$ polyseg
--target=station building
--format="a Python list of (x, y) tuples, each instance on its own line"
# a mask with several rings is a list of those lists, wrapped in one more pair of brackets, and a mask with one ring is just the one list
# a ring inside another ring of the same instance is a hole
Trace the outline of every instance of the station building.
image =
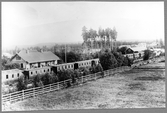
[(20, 64), (21, 69), (30, 70), (28, 69), (35, 68), (41, 68), (45, 66), (56, 65), (60, 59), (60, 58), (51, 52), (50, 51), (44, 52), (40, 51), (42, 52), (39, 52), (35, 50), (22, 50), (11, 58), (11, 63), (16, 63)]

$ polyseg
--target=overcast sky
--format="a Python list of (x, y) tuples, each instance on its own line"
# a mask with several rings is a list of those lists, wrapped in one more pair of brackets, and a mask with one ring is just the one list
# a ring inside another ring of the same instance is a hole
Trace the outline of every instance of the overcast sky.
[(89, 29), (91, 28), (96, 30), (100, 27), (105, 28), (109, 27), (111, 28), (115, 27), (118, 33), (117, 40), (149, 40), (160, 39), (160, 38), (164, 39), (164, 2), (2, 2), (2, 46), (4, 47), (12, 45), (26, 45), (42, 43), (47, 43), (51, 42), (56, 43), (63, 42), (67, 43), (68, 42), (82, 42), (83, 40), (81, 35), (82, 31), (82, 27), (85, 26)]

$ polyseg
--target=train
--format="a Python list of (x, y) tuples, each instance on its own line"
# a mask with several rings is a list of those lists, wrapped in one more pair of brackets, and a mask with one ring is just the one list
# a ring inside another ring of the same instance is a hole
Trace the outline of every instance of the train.
[(99, 58), (95, 58), (97, 59), (93, 59), (81, 61), (76, 62), (68, 63), (63, 64), (51, 65), (51, 71), (54, 71), (52, 72), (57, 73), (57, 71), (63, 70), (64, 68), (64, 70), (69, 69), (75, 69), (73, 70), (83, 67), (89, 67), (95, 64), (98, 64), (99, 62)]
[[(91, 66), (94, 64), (92, 63), (98, 64), (100, 62), (99, 59), (100, 58), (95, 58), (97, 59), (93, 59), (81, 61), (69, 63), (61, 64), (53, 65), (51, 66), (52, 68), (50, 69), (56, 73), (58, 73), (56, 72), (62, 70), (65, 69), (63, 70), (70, 69), (74, 69), (74, 70), (79, 68), (82, 67), (86, 67)], [(138, 52), (140, 53), (136, 53), (128, 54), (124, 55), (125, 58), (126, 56), (130, 59), (142, 59), (144, 55), (144, 52)]]

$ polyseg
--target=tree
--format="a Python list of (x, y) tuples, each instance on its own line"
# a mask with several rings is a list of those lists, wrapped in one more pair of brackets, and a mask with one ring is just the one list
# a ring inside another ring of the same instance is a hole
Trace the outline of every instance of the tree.
[(151, 56), (152, 52), (149, 50), (145, 50), (144, 53), (143, 60), (148, 60)]
[(104, 53), (103, 51), (100, 55), (100, 58), (99, 59), (102, 66), (104, 70), (106, 70), (114, 68), (117, 66), (117, 61), (112, 53), (107, 50), (106, 49)]
[(97, 34), (96, 30), (93, 30), (92, 27), (89, 31), (89, 35), (91, 40), (91, 47), (94, 48), (96, 43), (96, 39), (95, 41)]
[(124, 57), (121, 53), (114, 51), (112, 51), (112, 53), (117, 61), (117, 65), (118, 67), (122, 66), (124, 58)]
[(44, 85), (46, 85), (50, 84), (50, 76), (47, 72), (46, 74), (42, 75), (41, 80)]
[(102, 44), (103, 46), (102, 42), (102, 38), (103, 36), (102, 32), (102, 28), (100, 27), (99, 26), (98, 35), (101, 40), (101, 48), (103, 48), (103, 47)]
[(86, 27), (84, 26), (83, 25), (82, 32), (82, 36), (84, 41), (84, 45), (85, 43), (87, 47), (88, 45), (88, 40), (89, 36), (87, 35), (89, 35)]
[(109, 48), (110, 46), (110, 28), (106, 28), (105, 30), (106, 42), (107, 42), (106, 44)]
[(37, 87), (42, 86), (41, 81), (42, 83), (40, 76), (41, 75), (36, 75), (35, 77), (34, 75), (33, 81), (34, 87)]
[(81, 60), (81, 58), (80, 54), (72, 52), (73, 51), (71, 51), (67, 53), (67, 60), (68, 64), (70, 62), (75, 62)]
[[(111, 36), (114, 41), (116, 41), (117, 37), (117, 32), (115, 26), (112, 31), (112, 35)], [(112, 43), (112, 45), (113, 45), (113, 44)]]
[(25, 90), (27, 85), (27, 81), (28, 80), (24, 79), (24, 77), (21, 77), (17, 79), (17, 85), (16, 86), (18, 91)]

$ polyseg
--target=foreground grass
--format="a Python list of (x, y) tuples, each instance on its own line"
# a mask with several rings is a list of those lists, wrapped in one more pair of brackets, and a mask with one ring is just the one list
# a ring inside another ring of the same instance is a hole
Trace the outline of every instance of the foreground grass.
[[(133, 69), (133, 70), (126, 72), (121, 73), (106, 77), (102, 79), (99, 79), (95, 81), (88, 82), (83, 85), (73, 87), (59, 91), (54, 92), (45, 94), (40, 96), (12, 104), (5, 105), (2, 109), (5, 110), (48, 110), (71, 109), (99, 109), (126, 108), (158, 108), (165, 107), (165, 70), (161, 69), (156, 70), (156, 69), (152, 70), (142, 69), (143, 70), (137, 69)], [(151, 64), (144, 66), (147, 67), (165, 67), (164, 63), (160, 63), (156, 64)]]

